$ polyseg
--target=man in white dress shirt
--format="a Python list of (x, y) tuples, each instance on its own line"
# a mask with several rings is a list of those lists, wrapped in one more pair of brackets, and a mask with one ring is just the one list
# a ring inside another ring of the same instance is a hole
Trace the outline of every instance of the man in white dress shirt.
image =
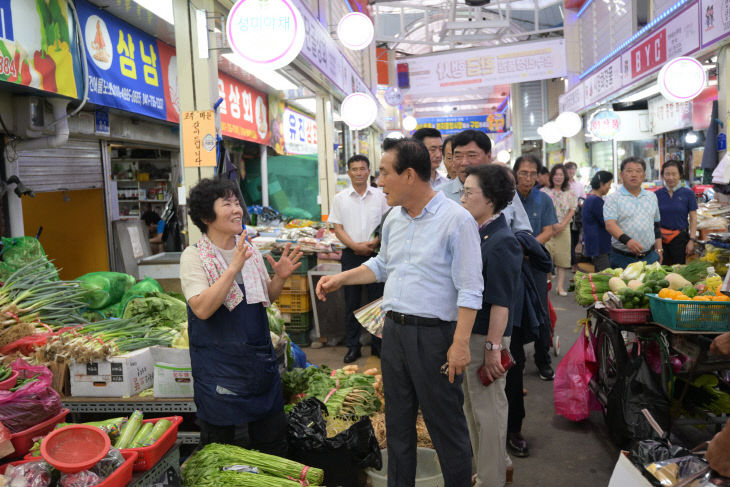
[[(347, 248), (342, 252), (342, 272), (358, 267), (374, 255), (380, 241), (372, 234), (381, 222), (383, 216), (389, 209), (385, 196), (379, 188), (373, 188), (368, 184), (370, 173), (370, 163), (366, 156), (357, 154), (351, 157), (347, 162), (348, 172), (352, 185), (335, 196), (328, 221), (334, 224), (334, 230), (337, 237)], [(345, 364), (353, 362), (361, 356), (360, 334), (362, 327), (352, 313), (362, 306), (382, 296), (383, 290), (383, 283), (365, 284), (368, 300), (365, 304), (361, 302), (363, 285), (344, 286), (346, 307), (345, 312), (345, 344), (349, 348), (344, 360)], [(371, 353), (380, 356), (380, 339), (372, 335)]]
[(431, 177), (430, 181), (433, 189), (447, 182), (449, 179), (440, 174), (437, 170), (440, 166), (443, 158), (443, 151), (442, 153), (443, 143), (442, 136), (439, 130), (429, 127), (425, 127), (414, 131), (413, 138), (423, 143), (428, 150), (431, 163)]

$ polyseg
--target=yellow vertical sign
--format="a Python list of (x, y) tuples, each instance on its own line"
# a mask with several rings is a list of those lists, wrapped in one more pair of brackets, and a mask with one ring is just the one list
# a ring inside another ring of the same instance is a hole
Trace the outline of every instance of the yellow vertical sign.
[(183, 149), (184, 167), (195, 167), (216, 166), (216, 155), (215, 118), (213, 109), (203, 111), (187, 111), (183, 112), (182, 123)]

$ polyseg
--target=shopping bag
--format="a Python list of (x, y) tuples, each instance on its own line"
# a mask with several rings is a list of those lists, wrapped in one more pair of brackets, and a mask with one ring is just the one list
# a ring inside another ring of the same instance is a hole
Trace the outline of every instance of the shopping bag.
[(580, 421), (589, 417), (593, 402), (589, 385), (590, 380), (597, 370), (597, 362), (588, 327), (586, 322), (582, 322), (579, 336), (559, 364), (556, 371), (554, 381), (554, 404), (556, 414), (563, 416), (572, 421)]
[(30, 365), (22, 359), (18, 358), (11, 364), (12, 370), (19, 372), (19, 378), (36, 378), (33, 382), (15, 391), (0, 391), (0, 422), (13, 433), (25, 430), (40, 423), (53, 416), (58, 415), (62, 408), (60, 396), (51, 386), (53, 378), (52, 372), (46, 366), (34, 366)]

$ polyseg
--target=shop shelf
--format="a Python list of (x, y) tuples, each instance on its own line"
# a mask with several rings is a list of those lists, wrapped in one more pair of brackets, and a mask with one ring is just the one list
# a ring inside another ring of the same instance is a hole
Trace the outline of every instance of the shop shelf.
[(276, 301), (279, 308), (282, 313), (305, 313), (311, 310), (310, 294), (294, 294), (283, 292)]
[(708, 332), (724, 332), (729, 330), (730, 308), (730, 302), (696, 301), (681, 301), (666, 299), (650, 294), (650, 307), (653, 320), (668, 328), (679, 331)]
[(155, 444), (146, 447), (122, 449), (123, 452), (128, 451), (138, 452), (138, 456), (134, 466), (134, 471), (146, 471), (152, 468), (167, 452), (174, 444), (177, 439), (177, 431), (182, 420), (182, 416), (172, 416), (172, 417), (149, 419), (142, 422), (156, 424), (160, 419), (166, 419), (172, 423), (168, 430), (161, 436)]
[(619, 324), (642, 324), (649, 321), (650, 309), (620, 309), (608, 308), (609, 317), (615, 322)]
[(312, 311), (304, 313), (291, 313), (281, 314), (285, 322), (285, 327), (288, 332), (301, 332), (310, 331), (312, 324)]

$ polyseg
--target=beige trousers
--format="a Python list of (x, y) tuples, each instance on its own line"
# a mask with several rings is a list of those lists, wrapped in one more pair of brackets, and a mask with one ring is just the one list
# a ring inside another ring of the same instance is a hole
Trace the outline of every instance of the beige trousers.
[[(485, 388), (476, 373), (484, 361), (484, 347), (486, 340), (486, 335), (472, 334), (470, 341), (471, 362), (466, 369), (463, 382), (464, 397), (464, 409), (469, 430), (477, 476), (476, 485), (480, 487), (501, 487), (505, 486), (507, 463), (506, 444), (508, 405), (505, 389), (506, 374)], [(502, 337), (502, 346), (509, 349), (510, 337)]]

